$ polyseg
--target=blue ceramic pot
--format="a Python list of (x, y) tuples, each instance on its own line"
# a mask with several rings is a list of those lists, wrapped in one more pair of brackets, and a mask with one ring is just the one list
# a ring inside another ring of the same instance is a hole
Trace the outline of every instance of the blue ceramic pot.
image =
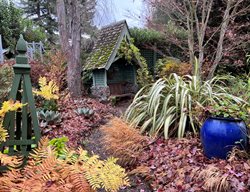
[[(238, 119), (227, 118), (213, 117), (209, 117), (204, 123), (201, 129), (201, 139), (205, 155), (209, 158), (219, 158), (226, 159), (226, 158), (228, 154), (234, 146), (238, 146), (243, 147), (246, 149), (248, 140), (247, 137), (247, 129), (246, 125), (242, 120)], [(241, 141), (240, 145), (235, 143), (238, 142)]]

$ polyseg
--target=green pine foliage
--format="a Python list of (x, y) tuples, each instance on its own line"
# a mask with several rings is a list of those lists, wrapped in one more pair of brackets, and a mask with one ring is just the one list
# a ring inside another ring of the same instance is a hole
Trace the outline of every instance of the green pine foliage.
[(46, 30), (46, 34), (49, 42), (54, 42), (56, 37), (55, 33), (58, 29), (57, 30), (56, 13), (56, 1), (54, 0), (44, 0), (40, 1), (34, 0), (21, 0), (22, 10), (23, 8), (24, 12), (27, 16), (29, 18), (33, 21), (34, 24), (38, 26), (38, 28), (32, 30), (38, 34)]
[(0, 0), (0, 33), (2, 36), (3, 44), (3, 48), (7, 48), (10, 47), (12, 51), (13, 50), (14, 50), (15, 45), (19, 36), (22, 32), (24, 28), (24, 27), (22, 24), (22, 13), (21, 9), (16, 8), (13, 2), (11, 1), (4, 0)]

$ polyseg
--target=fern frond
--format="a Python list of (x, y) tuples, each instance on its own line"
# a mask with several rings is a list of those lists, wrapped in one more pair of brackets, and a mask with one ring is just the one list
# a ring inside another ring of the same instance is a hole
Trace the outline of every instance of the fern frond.
[(101, 169), (100, 176), (99, 176), (102, 182), (102, 187), (107, 191), (118, 191), (118, 190), (120, 187), (121, 186), (129, 185), (129, 181), (123, 168), (116, 164), (117, 160), (117, 159), (111, 157), (106, 160), (105, 161), (104, 165)]
[(53, 148), (49, 146), (49, 139), (46, 137), (42, 137), (40, 141), (37, 148), (36, 147), (30, 155), (30, 159), (31, 159), (38, 164), (39, 163), (44, 159), (48, 157), (50, 154), (55, 153), (52, 149)]
[(57, 160), (55, 156), (50, 156), (40, 162), (37, 166), (33, 166), (33, 164), (32, 162), (32, 166), (27, 166), (24, 171), (25, 177), (28, 179), (32, 178), (36, 178), (38, 180), (46, 182), (49, 181), (59, 180), (60, 178), (59, 172), (58, 174), (57, 171), (57, 167), (61, 166), (60, 165), (59, 161)]
[(99, 160), (99, 156), (95, 155), (91, 157), (83, 164), (84, 169), (84, 173), (83, 173), (85, 177), (88, 181), (93, 189), (103, 188), (107, 191), (118, 191), (118, 189), (122, 186), (127, 186), (129, 185), (129, 181), (126, 175), (125, 170), (125, 169), (116, 164), (117, 160), (116, 158), (110, 158), (105, 161), (103, 161)]
[(69, 179), (73, 186), (72, 190), (75, 191), (79, 191), (86, 192), (84, 191), (88, 192), (92, 191), (90, 186), (88, 182), (84, 176), (82, 174), (78, 173), (79, 174), (71, 174), (69, 177)]
[(1, 164), (6, 166), (10, 168), (16, 168), (21, 166), (23, 162), (22, 163), (23, 159), (20, 157), (14, 156), (10, 156), (6, 154), (4, 154), (0, 152), (0, 160)]
[[(26, 191), (37, 192), (82, 192), (92, 192), (103, 187), (107, 191), (116, 192), (122, 185), (129, 185), (127, 175), (126, 177), (125, 169), (116, 164), (117, 159), (113, 158), (110, 158), (105, 161), (100, 160), (98, 155), (88, 156), (87, 152), (80, 148), (76, 151), (66, 147), (62, 153), (63, 157), (57, 154), (53, 148), (54, 147), (48, 145), (48, 138), (43, 138), (28, 160), (27, 165), (22, 171), (18, 170), (13, 170), (8, 172), (2, 177), (0, 177), (0, 182), (1, 192), (22, 192)], [(6, 164), (14, 161), (11, 157), (0, 154), (0, 156)]]
[(12, 189), (16, 189), (17, 191), (18, 187), (18, 183), (20, 183), (24, 182), (25, 178), (21, 176), (21, 174), (20, 170), (16, 170), (14, 169), (9, 171), (5, 173), (4, 173), (2, 177), (0, 177), (0, 182), (1, 192), (11, 192)]

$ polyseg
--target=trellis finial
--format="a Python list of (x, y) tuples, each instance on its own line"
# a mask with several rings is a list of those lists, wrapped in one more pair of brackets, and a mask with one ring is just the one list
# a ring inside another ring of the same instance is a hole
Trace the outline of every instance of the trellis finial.
[(17, 44), (16, 49), (19, 54), (25, 54), (27, 51), (27, 44), (23, 37), (23, 35), (20, 35), (20, 37), (18, 41), (17, 40)]

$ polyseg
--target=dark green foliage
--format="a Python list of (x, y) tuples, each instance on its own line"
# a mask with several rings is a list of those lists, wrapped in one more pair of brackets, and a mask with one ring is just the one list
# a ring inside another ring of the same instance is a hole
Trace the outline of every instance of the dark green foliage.
[(0, 33), (2, 36), (3, 44), (3, 48), (6, 48), (10, 47), (12, 51), (13, 50), (14, 50), (15, 45), (19, 36), (22, 32), (24, 28), (24, 27), (22, 24), (22, 11), (14, 6), (14, 4), (11, 0), (9, 4), (7, 0), (0, 0)]
[[(39, 1), (35, 0), (22, 0), (21, 3), (25, 13), (26, 14), (28, 18), (32, 19), (33, 22), (40, 27), (39, 31), (41, 32), (44, 29), (46, 32), (48, 40), (51, 43), (55, 42), (55, 37), (56, 39), (55, 33), (58, 29), (57, 28), (56, 15), (55, 17), (56, 9), (56, 1), (54, 0), (43, 0)], [(40, 32), (36, 31), (34, 32), (38, 33)]]
[(0, 103), (1, 103), (6, 100), (7, 100), (7, 97), (10, 90), (13, 78), (13, 71), (12, 66), (7, 65), (4, 65), (0, 66)]
[(183, 54), (183, 51), (182, 46), (186, 46), (184, 44), (179, 46), (179, 44), (176, 45), (176, 44), (172, 42), (172, 39), (175, 38), (182, 39), (184, 43), (185, 42), (187, 38), (187, 36), (186, 31), (179, 28), (171, 22), (164, 24), (161, 25), (162, 29), (163, 30), (159, 30), (156, 28), (145, 29), (135, 28), (130, 29), (131, 36), (134, 40), (134, 42), (137, 47), (155, 51), (160, 55), (162, 56), (169, 55), (173, 57), (178, 57), (179, 59), (183, 59), (185, 58), (185, 54)]
[(23, 32), (24, 38), (27, 42), (41, 42), (39, 41), (45, 42), (46, 38), (46, 33), (44, 28), (37, 25), (32, 21), (27, 19), (23, 21), (25, 26), (24, 33)]
[[(229, 77), (227, 83), (228, 88), (228, 92), (229, 92), (232, 94), (242, 98), (249, 104), (245, 106), (244, 107), (241, 111), (247, 114), (247, 112), (246, 111), (248, 107), (250, 111), (250, 74), (243, 74), (240, 76), (235, 76), (237, 77), (231, 76), (230, 75), (230, 79)], [(248, 118), (246, 118), (244, 119), (244, 115), (243, 113), (243, 118), (247, 124), (249, 124), (250, 123), (250, 119)], [(250, 116), (250, 112), (249, 110), (249, 114)], [(232, 106), (227, 106), (230, 107)]]
[(246, 108), (246, 103), (245, 105), (241, 105), (234, 103), (229, 103), (225, 101), (215, 104), (213, 107), (211, 107), (210, 111), (213, 116), (216, 116), (228, 118), (238, 118), (246, 121), (247, 119), (248, 121), (248, 114)]
[[(58, 25), (56, 17), (56, 0), (39, 0), (41, 1), (33, 0), (21, 0), (22, 7), (27, 17), (31, 19), (35, 24), (39, 26), (39, 30), (41, 33), (43, 29), (45, 30), (48, 42), (51, 43), (55, 44), (57, 40), (57, 36), (56, 33), (58, 30)], [(92, 20), (93, 20), (95, 12), (96, 1), (94, 0), (87, 0), (82, 2), (82, 3), (83, 4), (78, 6), (82, 6), (82, 20), (83, 32), (90, 34), (93, 33), (94, 28)], [(67, 1), (65, 1), (65, 5), (66, 4), (70, 3)], [(67, 10), (68, 14), (71, 10)], [(35, 31), (36, 33), (40, 33), (36, 30)]]
[(148, 44), (160, 44), (164, 43), (164, 39), (163, 35), (159, 32), (155, 30), (148, 29), (144, 29), (136, 28), (137, 27), (130, 29), (131, 36), (134, 40), (136, 42), (134, 42), (136, 46), (140, 46)]
[(227, 81), (227, 85), (231, 94), (238, 96), (242, 98), (248, 102), (249, 104), (250, 102), (250, 76), (246, 74), (242, 74), (241, 76), (230, 76)]
[(46, 111), (46, 110), (57, 111), (58, 110), (57, 101), (53, 99), (49, 99), (51, 100), (44, 100), (43, 102), (42, 109)]

